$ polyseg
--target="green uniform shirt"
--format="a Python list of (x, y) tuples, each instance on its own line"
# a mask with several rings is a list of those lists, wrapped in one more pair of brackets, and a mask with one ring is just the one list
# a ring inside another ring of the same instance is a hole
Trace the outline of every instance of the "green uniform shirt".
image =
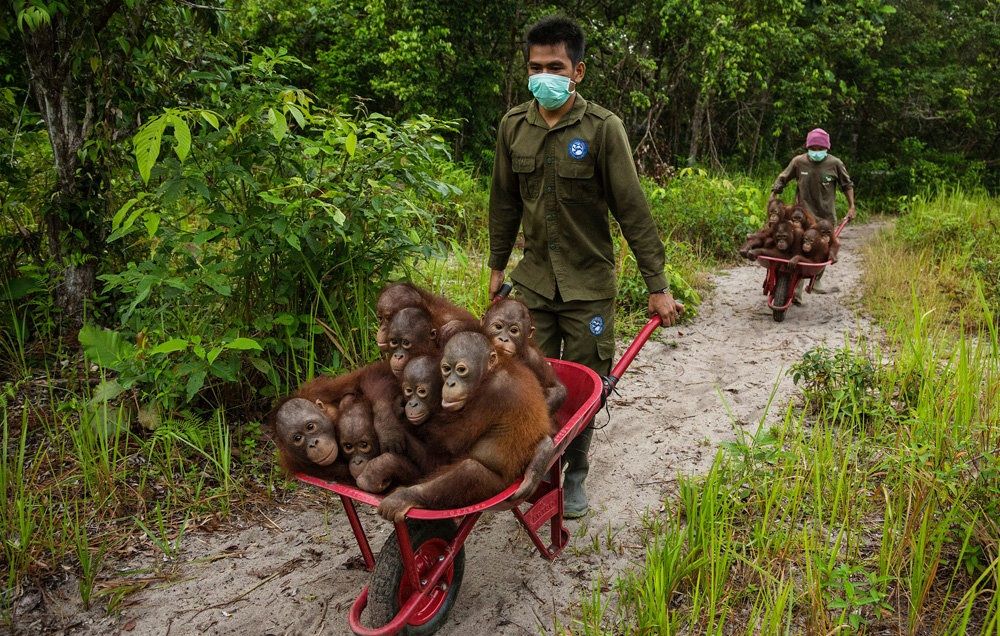
[(827, 219), (836, 225), (835, 201), (836, 188), (838, 184), (843, 192), (853, 189), (853, 184), (844, 164), (839, 158), (829, 154), (820, 162), (814, 162), (805, 154), (800, 154), (792, 159), (786, 168), (778, 176), (772, 187), (773, 192), (780, 194), (788, 182), (793, 178), (797, 180), (797, 197), (815, 217)]
[(609, 299), (616, 295), (613, 249), (608, 209), (620, 225), (650, 292), (668, 287), (664, 272), (664, 250), (637, 175), (622, 121), (608, 110), (587, 102), (577, 93), (573, 107), (550, 129), (543, 119), (534, 100), (512, 108), (500, 121), (492, 180), (489, 223), (491, 269), (504, 270), (515, 244), (519, 226), (524, 226), (524, 256), (510, 276), (516, 282), (546, 298), (555, 299), (557, 289), (563, 301)]

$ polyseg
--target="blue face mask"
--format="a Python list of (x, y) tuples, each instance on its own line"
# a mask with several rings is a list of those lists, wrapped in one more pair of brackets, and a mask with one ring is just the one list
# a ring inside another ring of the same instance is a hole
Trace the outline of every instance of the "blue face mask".
[(528, 77), (528, 89), (545, 110), (556, 110), (565, 104), (574, 91), (569, 91), (570, 78), (564, 76), (546, 73), (541, 73)]
[(809, 158), (814, 162), (820, 162), (824, 160), (827, 156), (828, 150), (808, 150), (807, 153)]

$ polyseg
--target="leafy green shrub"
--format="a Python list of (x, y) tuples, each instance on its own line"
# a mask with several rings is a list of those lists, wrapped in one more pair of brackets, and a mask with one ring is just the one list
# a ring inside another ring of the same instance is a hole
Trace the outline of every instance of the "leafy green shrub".
[(666, 237), (675, 241), (689, 244), (702, 257), (724, 260), (732, 260), (748, 232), (755, 231), (763, 224), (769, 191), (745, 177), (737, 180), (710, 175), (703, 169), (684, 168), (663, 187), (647, 181), (645, 185), (652, 213)]
[[(334, 369), (362, 364), (377, 356), (372, 335), (374, 297), (384, 280), (414, 256), (433, 254), (442, 222), (433, 217), (428, 204), (444, 206), (459, 190), (436, 177), (447, 150), (440, 132), (448, 126), (425, 116), (401, 124), (379, 114), (348, 115), (316, 107), (310, 94), (286, 85), (277, 69), (297, 62), (280, 51), (265, 50), (246, 64), (200, 77), (205, 94), (219, 96), (230, 83), (235, 93), (201, 107), (170, 109), (146, 122), (134, 138), (139, 173), (147, 186), (118, 209), (109, 241), (127, 241), (131, 260), (122, 271), (103, 276), (107, 291), (120, 300), (116, 332), (86, 331), (80, 336), (92, 358), (117, 372), (121, 388), (136, 387), (170, 409), (201, 396), (211, 404), (223, 403), (237, 386), (236, 399), (246, 400), (245, 389), (263, 385), (269, 395), (312, 374), (317, 364)], [(172, 135), (173, 155), (158, 159), (166, 135)]]
[[(649, 294), (645, 281), (640, 273), (634, 256), (623, 239), (619, 236), (617, 255), (618, 292), (616, 302), (621, 319), (619, 323), (624, 327), (633, 320), (644, 320), (647, 314)], [(665, 272), (674, 298), (685, 305), (684, 319), (689, 320), (696, 316), (702, 298), (692, 283), (696, 280), (699, 267), (697, 258), (688, 245), (667, 240), (665, 244), (666, 267)]]
[(887, 202), (897, 197), (904, 197), (933, 188), (940, 188), (944, 184), (970, 189), (979, 187), (986, 168), (982, 161), (971, 161), (961, 154), (935, 150), (919, 139), (907, 137), (898, 144), (892, 157), (879, 158), (858, 164), (852, 171), (852, 176), (859, 188), (864, 190), (866, 198), (874, 198)]
[(881, 420), (892, 420), (895, 414), (879, 389), (879, 368), (865, 355), (846, 349), (833, 351), (823, 346), (808, 350), (799, 362), (795, 363), (789, 371), (794, 383), (802, 386), (803, 395), (810, 410), (817, 413), (824, 412), (833, 420), (843, 423), (865, 423), (877, 418)]

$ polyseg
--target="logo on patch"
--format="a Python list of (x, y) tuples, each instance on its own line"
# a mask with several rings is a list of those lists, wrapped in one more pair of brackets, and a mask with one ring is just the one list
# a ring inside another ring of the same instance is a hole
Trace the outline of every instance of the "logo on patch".
[(587, 142), (580, 138), (575, 138), (569, 142), (568, 149), (568, 156), (574, 159), (580, 160), (587, 156), (589, 150), (589, 146)]
[(589, 330), (594, 336), (598, 336), (602, 334), (605, 328), (605, 322), (603, 317), (599, 315), (592, 317), (589, 323)]

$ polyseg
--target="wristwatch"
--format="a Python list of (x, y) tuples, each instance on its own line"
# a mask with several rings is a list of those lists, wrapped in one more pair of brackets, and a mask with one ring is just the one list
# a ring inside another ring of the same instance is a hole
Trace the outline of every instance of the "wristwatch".
[(665, 294), (669, 292), (669, 287), (658, 290), (652, 291), (651, 290), (650, 295), (657, 294)]

